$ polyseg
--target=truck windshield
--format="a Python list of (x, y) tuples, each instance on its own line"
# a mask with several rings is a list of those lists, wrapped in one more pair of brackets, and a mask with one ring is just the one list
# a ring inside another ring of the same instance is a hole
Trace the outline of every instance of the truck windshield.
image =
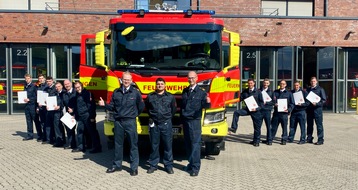
[(217, 70), (221, 69), (220, 59), (221, 33), (218, 31), (213, 32), (201, 31), (137, 31), (133, 30), (132, 32), (122, 37), (121, 32), (115, 33), (113, 47), (114, 53), (113, 57), (114, 63), (111, 68), (118, 69), (130, 69), (132, 68), (138, 70), (171, 70), (175, 69), (188, 70)]

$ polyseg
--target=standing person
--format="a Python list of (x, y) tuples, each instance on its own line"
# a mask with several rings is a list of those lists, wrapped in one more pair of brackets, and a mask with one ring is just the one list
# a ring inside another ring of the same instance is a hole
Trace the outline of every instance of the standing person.
[(99, 133), (96, 127), (96, 103), (94, 95), (91, 92), (90, 95), (90, 101), (91, 105), (90, 116), (90, 124), (87, 131), (88, 131), (89, 135), (87, 136), (89, 136), (86, 140), (89, 138), (91, 139), (90, 142), (92, 149), (90, 152), (91, 153), (98, 153), (102, 152), (102, 147), (100, 143), (100, 138)]
[(274, 99), (273, 95), (273, 91), (269, 88), (270, 84), (270, 83), (269, 79), (265, 78), (262, 84), (262, 87), (260, 88), (261, 92), (265, 91), (267, 94), (271, 99), (272, 100), (268, 100), (264, 98), (264, 103), (262, 107), (261, 108), (262, 119), (265, 123), (267, 132), (266, 135), (266, 141), (263, 141), (264, 143), (266, 142), (267, 145), (272, 145), (272, 143), (269, 143), (269, 142), (271, 138), (271, 114), (273, 107), (274, 103), (273, 99)]
[(126, 134), (129, 139), (130, 145), (130, 161), (131, 159), (130, 168), (131, 168), (130, 175), (134, 176), (138, 175), (139, 156), (137, 143), (138, 139), (136, 117), (143, 111), (144, 107), (144, 103), (141, 95), (138, 90), (131, 86), (132, 80), (132, 76), (130, 72), (124, 72), (122, 76), (122, 83), (121, 87), (116, 89), (113, 93), (109, 104), (106, 104), (100, 96), (99, 106), (105, 106), (106, 109), (114, 112), (114, 116), (115, 120), (114, 127), (115, 151), (114, 160), (112, 167), (108, 168), (106, 172), (108, 173), (112, 173), (116, 171), (121, 171), (122, 167), (123, 155), (123, 151), (124, 135)]
[[(76, 92), (71, 81), (67, 79), (65, 80), (64, 81), (64, 86), (66, 90), (66, 91), (63, 95), (63, 103), (66, 111), (68, 112), (70, 107), (72, 107), (69, 105), (74, 105), (76, 100)], [(75, 133), (76, 127), (74, 127), (71, 129), (66, 126), (65, 127), (67, 136), (67, 141), (69, 143), (64, 146), (65, 149), (75, 149), (77, 148), (76, 139), (76, 135)], [(74, 113), (70, 114), (73, 115), (73, 114)]]
[(238, 127), (239, 117), (241, 116), (245, 116), (250, 115), (253, 122), (254, 131), (253, 142), (252, 142), (255, 147), (259, 146), (261, 131), (262, 119), (262, 115), (260, 110), (264, 103), (263, 100), (262, 96), (261, 91), (256, 88), (254, 80), (250, 78), (249, 80), (248, 78), (248, 88), (244, 90), (241, 94), (241, 100), (246, 100), (244, 99), (251, 97), (249, 96), (253, 96), (255, 100), (258, 105), (258, 108), (254, 108), (251, 110), (246, 106), (244, 109), (236, 110), (233, 115), (232, 124), (230, 130), (231, 131), (235, 132), (236, 131)]
[(293, 93), (291, 94), (301, 92), (304, 99), (303, 98), (304, 103), (299, 103), (294, 106), (294, 108), (291, 113), (290, 120), (290, 127), (288, 140), (287, 142), (291, 143), (293, 142), (297, 127), (298, 123), (300, 125), (300, 129), (301, 133), (300, 138), (298, 144), (303, 144), (305, 143), (306, 135), (306, 109), (309, 104), (308, 100), (306, 99), (307, 95), (307, 92), (302, 90), (299, 81), (294, 82), (294, 90), (290, 91)]
[[(44, 138), (42, 144), (54, 144), (55, 139), (54, 138), (55, 134), (54, 129), (54, 111), (48, 111), (46, 110), (46, 121), (45, 126), (46, 130), (46, 138)], [(57, 94), (54, 83), (53, 79), (51, 76), (47, 76), (46, 79), (46, 86), (44, 90), (44, 92), (48, 93), (48, 96), (57, 96)], [(43, 106), (41, 105), (40, 105), (41, 107)], [(45, 109), (47, 108), (43, 108)]]
[(191, 174), (189, 176), (198, 176), (201, 164), (200, 160), (201, 156), (201, 128), (202, 126), (201, 122), (202, 116), (202, 112), (204, 108), (210, 108), (211, 104), (206, 92), (201, 89), (197, 84), (198, 76), (193, 70), (188, 73), (188, 78), (189, 86), (183, 90), (182, 96), (181, 111), (181, 119), (183, 123), (184, 137), (189, 164), (183, 169)]
[(26, 104), (25, 105), (25, 114), (27, 126), (27, 135), (23, 140), (25, 141), (34, 139), (33, 138), (33, 124), (35, 117), (36, 112), (36, 108), (37, 94), (36, 87), (32, 82), (32, 78), (30, 74), (26, 74), (24, 75), (25, 81), (24, 89), (27, 93), (27, 98), (23, 100)]
[(76, 119), (78, 124), (77, 127), (77, 148), (72, 150), (72, 152), (85, 152), (86, 150), (85, 143), (84, 130), (88, 129), (90, 124), (90, 116), (92, 108), (91, 107), (90, 92), (83, 88), (83, 86), (81, 82), (76, 82), (74, 85), (76, 92), (76, 96), (73, 107), (69, 107), (68, 109), (69, 113), (74, 113)]
[(56, 147), (63, 147), (65, 143), (64, 134), (64, 129), (60, 119), (62, 115), (62, 111), (64, 107), (63, 104), (63, 95), (64, 93), (62, 84), (60, 82), (56, 82), (55, 87), (56, 90), (57, 106), (53, 112), (53, 123), (55, 135), (55, 141), (53, 146)]
[[(281, 145), (286, 145), (287, 140), (288, 136), (287, 132), (288, 116), (292, 110), (294, 106), (294, 100), (291, 92), (286, 90), (287, 85), (285, 80), (281, 80), (280, 83), (280, 89), (275, 90), (274, 93), (274, 101), (275, 103), (273, 116), (271, 122), (272, 129), (271, 130), (271, 138), (269, 142), (267, 143), (272, 144), (273, 138), (275, 138), (277, 131), (278, 126), (280, 123), (282, 128)], [(286, 110), (282, 112), (278, 112), (278, 99), (287, 99), (287, 101)]]
[(164, 154), (163, 161), (165, 169), (168, 174), (174, 174), (173, 167), (172, 142), (172, 118), (176, 111), (176, 101), (173, 95), (166, 91), (165, 88), (166, 84), (164, 78), (158, 78), (156, 81), (156, 90), (148, 95), (145, 103), (148, 110), (150, 119), (149, 128), (150, 139), (152, 150), (149, 160), (150, 167), (147, 171), (147, 173), (152, 173), (157, 170), (157, 166), (160, 160), (160, 156), (159, 151), (160, 140), (162, 139), (164, 147)]
[(309, 143), (313, 143), (313, 136), (312, 138), (313, 132), (313, 121), (315, 121), (317, 127), (317, 131), (318, 141), (314, 144), (317, 145), (323, 145), (324, 141), (323, 117), (323, 111), (322, 113), (323, 106), (327, 100), (326, 95), (324, 89), (317, 84), (317, 78), (312, 76), (310, 82), (311, 86), (307, 91), (308, 95), (311, 91), (312, 92), (319, 96), (321, 99), (319, 102), (315, 103), (311, 102), (307, 109), (307, 138), (306, 142)]
[[(37, 103), (36, 106), (35, 124), (38, 135), (37, 141), (40, 142), (43, 140), (45, 133), (45, 126), (46, 114), (46, 110), (44, 107), (40, 107)], [(36, 84), (37, 88), (37, 91), (43, 91), (46, 86), (45, 79), (43, 74), (39, 74), (38, 76), (38, 80)]]

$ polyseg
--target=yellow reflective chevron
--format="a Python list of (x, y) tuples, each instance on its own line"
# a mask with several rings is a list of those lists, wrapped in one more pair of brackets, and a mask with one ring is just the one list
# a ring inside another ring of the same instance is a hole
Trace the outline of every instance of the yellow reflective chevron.
[[(183, 89), (187, 87), (189, 85), (188, 82), (166, 82), (166, 90), (171, 93), (174, 94), (182, 94)], [(148, 94), (154, 91), (156, 87), (155, 82), (136, 82), (136, 84), (143, 95), (144, 94)]]
[(236, 92), (240, 90), (240, 80), (236, 79), (231, 79), (230, 81), (226, 81), (225, 77), (216, 77), (218, 78), (214, 78), (212, 81), (210, 92), (211, 93), (231, 92)]
[(81, 76), (80, 81), (87, 90), (107, 90), (107, 88), (106, 81), (101, 79), (101, 77), (82, 77)]

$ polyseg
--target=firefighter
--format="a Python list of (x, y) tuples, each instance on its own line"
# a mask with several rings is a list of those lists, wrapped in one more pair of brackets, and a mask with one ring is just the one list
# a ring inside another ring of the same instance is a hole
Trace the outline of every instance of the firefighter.
[(191, 174), (189, 176), (198, 176), (201, 164), (200, 160), (201, 156), (201, 127), (202, 109), (206, 108), (210, 108), (211, 104), (206, 92), (201, 89), (197, 84), (198, 76), (193, 70), (188, 73), (188, 78), (189, 86), (183, 90), (182, 96), (181, 113), (181, 120), (183, 123), (184, 134), (184, 138), (186, 146), (186, 152), (187, 150), (189, 164), (183, 169)]
[[(64, 81), (64, 86), (66, 90), (66, 91), (63, 95), (63, 103), (65, 107), (65, 109), (68, 113), (68, 111), (71, 106), (69, 105), (73, 105), (75, 104), (76, 96), (76, 92), (71, 81), (67, 79), (65, 80)], [(64, 146), (64, 149), (74, 149), (77, 147), (76, 140), (76, 135), (75, 133), (76, 127), (74, 127), (71, 129), (66, 126), (65, 127), (67, 136), (67, 141), (69, 143)], [(73, 116), (73, 113), (72, 114)]]
[(113, 111), (115, 120), (114, 125), (114, 130), (115, 150), (114, 161), (111, 167), (107, 169), (106, 173), (111, 173), (122, 170), (123, 152), (124, 135), (126, 134), (129, 139), (130, 145), (130, 158), (131, 162), (130, 167), (131, 168), (130, 175), (134, 176), (138, 175), (139, 156), (137, 143), (138, 139), (136, 117), (143, 111), (144, 107), (144, 103), (141, 95), (139, 91), (135, 88), (131, 86), (132, 80), (132, 76), (130, 72), (124, 72), (122, 76), (122, 85), (113, 92), (110, 103), (106, 105), (101, 96), (99, 103), (100, 106), (105, 106), (106, 110)]
[[(40, 107), (37, 103), (36, 106), (35, 124), (38, 135), (37, 141), (40, 142), (41, 142), (44, 137), (45, 133), (45, 126), (46, 114), (46, 110), (44, 107)], [(37, 91), (43, 91), (46, 86), (45, 79), (43, 74), (39, 74), (38, 76), (38, 80), (36, 84), (37, 88)]]
[(27, 98), (24, 99), (25, 105), (25, 114), (27, 126), (27, 135), (23, 140), (25, 141), (34, 139), (33, 138), (33, 123), (35, 118), (36, 110), (36, 103), (37, 97), (36, 87), (32, 82), (32, 78), (30, 74), (25, 74), (24, 79), (25, 77), (25, 83), (26, 81), (24, 88), (27, 93)]
[[(45, 126), (46, 130), (46, 138), (44, 139), (43, 140), (42, 144), (54, 144), (55, 141), (54, 136), (55, 138), (54, 125), (54, 111), (47, 111), (46, 109), (46, 121)], [(51, 76), (47, 76), (46, 78), (46, 82), (47, 86), (45, 87), (44, 92), (48, 93), (48, 96), (57, 96), (57, 94), (54, 83), (53, 79)], [(41, 104), (40, 106), (42, 106)]]
[(65, 138), (64, 129), (62, 123), (61, 124), (60, 119), (62, 116), (62, 111), (64, 107), (63, 104), (63, 95), (64, 93), (62, 84), (60, 82), (56, 82), (55, 85), (57, 102), (57, 106), (53, 112), (53, 123), (55, 135), (55, 141), (53, 146), (56, 147), (63, 147), (65, 143)]
[[(273, 139), (274, 139), (277, 132), (278, 125), (281, 124), (282, 130), (281, 146), (282, 145), (286, 145), (287, 140), (288, 136), (287, 132), (288, 116), (291, 112), (294, 106), (294, 100), (291, 92), (287, 90), (286, 89), (287, 84), (285, 80), (281, 80), (280, 83), (280, 89), (275, 90), (274, 93), (274, 103), (275, 101), (274, 109), (273, 118), (272, 116), (271, 125), (272, 129), (271, 130), (271, 138), (269, 142), (270, 143), (272, 143)], [(278, 110), (278, 100), (281, 99), (286, 99), (287, 101), (287, 105), (284, 105), (284, 111), (280, 112)]]
[(290, 127), (288, 140), (287, 142), (291, 143), (293, 142), (297, 127), (299, 123), (301, 132), (300, 139), (298, 143), (299, 144), (303, 144), (305, 143), (306, 135), (306, 109), (309, 104), (309, 102), (306, 98), (307, 96), (307, 92), (302, 90), (299, 81), (294, 82), (294, 90), (290, 91), (293, 93), (297, 93), (301, 92), (303, 97), (303, 102), (305, 103), (297, 103), (291, 113), (290, 120)]
[[(274, 103), (273, 98), (273, 92), (269, 87), (270, 83), (269, 79), (265, 78), (262, 84), (263, 86), (260, 88), (261, 92), (265, 91), (269, 97), (270, 98), (264, 98), (264, 103), (262, 107), (261, 108), (262, 119), (265, 123), (267, 132), (266, 135), (266, 141), (262, 141), (268, 145), (272, 145), (273, 144), (268, 141), (271, 139), (271, 114)], [(271, 97), (271, 101), (270, 99)]]
[(261, 109), (264, 103), (263, 100), (261, 91), (256, 88), (254, 80), (252, 78), (248, 79), (248, 88), (244, 90), (241, 94), (241, 100), (246, 100), (244, 99), (251, 97), (249, 96), (253, 96), (258, 106), (258, 108), (254, 108), (250, 111), (247, 105), (244, 109), (240, 109), (235, 111), (233, 115), (232, 124), (230, 129), (228, 129), (232, 132), (236, 132), (236, 131), (238, 127), (239, 117), (241, 116), (245, 116), (250, 115), (253, 122), (254, 131), (253, 142), (252, 142), (255, 147), (259, 146), (261, 132), (262, 118)]
[(149, 160), (150, 167), (147, 171), (149, 174), (154, 172), (157, 168), (160, 158), (159, 150), (160, 140), (162, 140), (164, 147), (164, 152), (163, 161), (165, 169), (168, 174), (174, 174), (173, 167), (172, 140), (173, 140), (172, 133), (172, 118), (176, 111), (176, 101), (173, 95), (165, 90), (165, 80), (162, 78), (158, 78), (156, 81), (156, 90), (148, 95), (145, 103), (149, 114), (150, 119), (149, 128), (150, 139), (152, 150)]
[(310, 82), (311, 85), (309, 89), (308, 87), (307, 93), (313, 92), (314, 93), (321, 98), (319, 102), (315, 103), (311, 102), (306, 111), (307, 111), (307, 137), (306, 142), (309, 143), (313, 143), (313, 136), (312, 138), (313, 132), (313, 122), (315, 121), (317, 127), (317, 131), (318, 141), (314, 144), (317, 145), (323, 145), (324, 141), (323, 117), (323, 106), (325, 103), (327, 99), (325, 92), (325, 90), (317, 84), (317, 78), (315, 77), (311, 77)]

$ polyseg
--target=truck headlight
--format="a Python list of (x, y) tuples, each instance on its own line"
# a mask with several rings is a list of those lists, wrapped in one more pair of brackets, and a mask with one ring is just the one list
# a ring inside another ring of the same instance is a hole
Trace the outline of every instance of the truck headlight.
[(204, 123), (205, 124), (215, 123), (219, 122), (224, 121), (225, 117), (225, 113), (223, 110), (222, 112), (218, 112), (208, 113), (205, 114)]
[(108, 121), (114, 122), (115, 121), (114, 117), (114, 113), (111, 111), (106, 111), (105, 120)]
[(197, 83), (199, 86), (201, 88), (205, 90), (205, 92), (209, 92), (212, 79), (208, 79), (208, 80), (201, 81)]

